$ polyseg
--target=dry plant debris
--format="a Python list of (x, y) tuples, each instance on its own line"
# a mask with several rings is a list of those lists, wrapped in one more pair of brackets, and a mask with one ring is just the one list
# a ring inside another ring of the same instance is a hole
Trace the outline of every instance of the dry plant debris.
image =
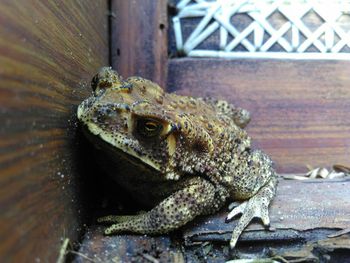
[(331, 170), (324, 167), (311, 168), (311, 166), (306, 174), (295, 175), (291, 175), (287, 174), (282, 175), (284, 179), (300, 180), (321, 179), (337, 179), (341, 178), (348, 177), (350, 176), (350, 167), (338, 164), (334, 164)]

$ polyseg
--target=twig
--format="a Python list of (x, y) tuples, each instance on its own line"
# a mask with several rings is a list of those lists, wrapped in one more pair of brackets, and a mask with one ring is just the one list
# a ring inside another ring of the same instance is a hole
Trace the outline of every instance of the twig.
[(153, 263), (159, 263), (159, 260), (158, 260), (152, 256), (151, 255), (142, 253), (141, 256), (143, 257), (147, 260)]
[(67, 249), (70, 241), (69, 238), (65, 238), (65, 240), (64, 240), (59, 253), (59, 256), (56, 262), (59, 263), (64, 263), (65, 261), (65, 257), (67, 253)]
[(338, 237), (342, 235), (350, 233), (350, 228), (345, 228), (347, 229), (343, 229), (341, 230), (336, 232), (336, 233), (328, 235), (327, 237), (331, 238), (336, 237)]

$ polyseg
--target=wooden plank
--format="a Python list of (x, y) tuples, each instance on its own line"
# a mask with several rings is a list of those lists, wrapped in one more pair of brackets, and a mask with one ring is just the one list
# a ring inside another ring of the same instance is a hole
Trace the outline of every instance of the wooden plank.
[[(298, 180), (286, 180), (280, 179), (276, 195), (272, 203), (269, 211), (272, 231), (266, 231), (261, 222), (254, 223), (249, 225), (241, 237), (241, 241), (282, 240), (289, 242), (296, 239), (311, 241), (312, 236), (309, 231), (322, 229), (325, 237), (332, 232), (335, 233), (337, 230), (350, 228), (350, 219), (348, 215), (350, 214), (350, 178), (335, 180), (327, 180), (319, 179), (302, 181)], [(184, 230), (184, 238), (189, 242), (214, 240), (229, 241), (232, 234), (232, 230), (237, 222), (234, 220), (230, 223), (225, 222), (228, 211), (222, 211), (221, 213), (200, 219), (188, 225)]]
[(36, 1), (32, 0), (13, 1), (7, 0), (0, 3), (0, 121), (0, 256), (1, 262), (55, 262), (63, 239), (68, 237), (73, 242), (80, 234), (87, 207), (81, 203), (82, 188), (81, 179), (87, 180), (88, 174), (86, 159), (79, 162), (78, 143), (75, 136), (77, 125), (74, 117), (77, 104), (90, 94), (89, 81), (97, 70), (108, 63), (107, 12), (107, 1), (52, 1)]
[(168, 52), (167, 51), (167, 33), (168, 29), (167, 14), (167, 0), (136, 0), (132, 1), (114, 0), (112, 4), (111, 52), (112, 58), (112, 65), (121, 75), (126, 77), (135, 75), (143, 77), (154, 81), (160, 85), (165, 86), (166, 80)]
[(336, 163), (349, 164), (350, 147), (350, 120), (348, 116), (350, 109), (350, 61), (285, 60), (262, 60), (247, 59), (235, 60), (213, 59), (197, 59), (185, 58), (169, 60), (168, 85), (168, 91), (175, 91), (180, 94), (203, 97), (207, 96), (225, 99), (250, 111), (252, 116), (252, 120), (247, 129), (253, 139), (254, 145), (266, 151), (276, 163), (277, 170), (282, 173), (303, 172), (307, 170), (306, 165), (316, 166), (330, 166)]
[(169, 236), (161, 236), (153, 237), (142, 235), (129, 235), (107, 236), (102, 235), (104, 229), (100, 226), (94, 226), (88, 230), (83, 241), (78, 253), (74, 253), (76, 256), (73, 262), (78, 263), (85, 262), (89, 259), (94, 262), (174, 262), (181, 263), (185, 262), (184, 257), (179, 246), (174, 243)]
[[(350, 221), (349, 217), (350, 211), (350, 180), (348, 178), (339, 180), (324, 180), (320, 179), (305, 181), (280, 180), (276, 196), (271, 205), (270, 209), (271, 231), (266, 231), (260, 222), (250, 224), (241, 236), (234, 251), (228, 252), (227, 245), (231, 237), (233, 229), (237, 221), (224, 223), (228, 212), (226, 211), (207, 217), (203, 217), (187, 225), (183, 230), (183, 238), (185, 242), (185, 249), (186, 261), (201, 262), (201, 258), (205, 258), (209, 261), (222, 262), (234, 258), (269, 258), (277, 256), (297, 262), (318, 262), (327, 257), (330, 262), (348, 262), (350, 258), (350, 233)], [(279, 262), (288, 262), (284, 261), (277, 260)]]
[[(241, 258), (248, 257), (270, 257), (272, 253), (289, 257), (293, 255), (301, 258), (305, 256), (303, 252), (307, 251), (309, 256), (320, 259), (318, 254), (313, 255), (311, 248), (324, 249), (323, 256), (326, 252), (334, 259), (342, 257), (349, 260), (350, 242), (350, 235), (345, 233), (339, 238), (337, 234), (341, 234), (339, 230), (350, 229), (350, 178), (334, 180), (325, 180), (321, 179), (302, 181), (280, 179), (276, 196), (270, 208), (271, 231), (267, 231), (259, 222), (251, 223), (243, 233), (234, 251), (229, 252), (229, 243), (236, 220), (226, 223), (227, 209), (223, 208), (219, 213), (213, 215), (199, 217), (182, 228), (168, 235), (155, 237), (143, 235), (116, 235), (107, 237), (102, 235), (103, 227), (94, 225), (87, 232), (78, 253), (73, 253), (77, 256), (74, 262), (84, 262), (87, 257), (97, 262), (105, 262), (109, 261), (126, 262), (130, 261), (147, 262), (142, 256), (147, 255), (160, 262), (182, 262), (184, 257), (186, 262), (203, 262), (203, 260), (213, 262), (222, 262), (237, 257)], [(325, 242), (329, 245), (321, 244)], [(183, 256), (180, 251), (184, 252)]]

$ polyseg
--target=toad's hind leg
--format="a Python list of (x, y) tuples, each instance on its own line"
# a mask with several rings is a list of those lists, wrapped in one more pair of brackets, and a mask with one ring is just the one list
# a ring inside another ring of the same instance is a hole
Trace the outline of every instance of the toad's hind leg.
[[(123, 232), (130, 232), (144, 234), (159, 234), (168, 232), (177, 228), (185, 224), (198, 215), (204, 214), (207, 210), (212, 209), (213, 206), (218, 205), (215, 195), (215, 187), (209, 182), (200, 178), (192, 178), (185, 187), (169, 196), (150, 211), (140, 215), (130, 216), (124, 220), (115, 220), (119, 218), (104, 218), (118, 221), (120, 222), (112, 225), (105, 230), (105, 234), (108, 235)], [(101, 220), (106, 222), (107, 220)]]
[(270, 222), (268, 212), (268, 207), (275, 194), (277, 183), (277, 177), (273, 177), (252, 197), (233, 209), (227, 216), (227, 221), (239, 214), (243, 214), (234, 230), (232, 236), (230, 243), (230, 247), (234, 248), (240, 235), (246, 227), (251, 221), (254, 217), (260, 218), (265, 226), (269, 226)]

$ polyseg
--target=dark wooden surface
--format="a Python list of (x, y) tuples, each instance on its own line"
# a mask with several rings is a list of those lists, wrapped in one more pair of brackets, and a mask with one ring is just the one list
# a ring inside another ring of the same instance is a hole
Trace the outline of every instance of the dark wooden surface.
[[(102, 235), (103, 227), (94, 225), (86, 234), (75, 262), (84, 262), (86, 257), (98, 262), (103, 262), (118, 259), (122, 262), (148, 262), (143, 257), (148, 255), (159, 262), (181, 262), (183, 258), (190, 262), (220, 262), (237, 257), (241, 258), (252, 257), (270, 257), (272, 253), (289, 256), (298, 252), (298, 257), (302, 259), (306, 244), (312, 248), (319, 246), (319, 242), (326, 242), (333, 245), (333, 249), (326, 251), (323, 246), (323, 255), (333, 252), (332, 259), (346, 256), (346, 260), (350, 260), (350, 235), (343, 235), (339, 240), (337, 234), (344, 229), (350, 230), (350, 177), (336, 180), (324, 180), (320, 179), (303, 181), (280, 179), (276, 196), (270, 207), (271, 231), (265, 230), (260, 221), (250, 224), (241, 237), (235, 250), (229, 253), (228, 248), (229, 242), (236, 220), (229, 223), (224, 222), (228, 212), (225, 208), (215, 215), (199, 217), (184, 227), (171, 234), (160, 237), (156, 237), (133, 235), (118, 235), (106, 237)], [(342, 251), (336, 251), (336, 247)], [(311, 256), (315, 256), (309, 250)]]
[[(273, 201), (269, 210), (270, 216), (271, 226), (276, 231), (265, 231), (263, 226), (258, 220), (255, 224), (250, 224), (240, 239), (244, 241), (271, 240), (281, 240), (290, 241), (296, 238), (305, 238), (300, 234), (304, 231), (316, 229), (328, 229), (332, 231), (336, 231), (342, 229), (350, 228), (350, 188), (350, 178), (335, 180), (328, 180), (318, 179), (301, 181), (297, 180), (280, 180), (277, 190), (276, 196)], [(227, 215), (228, 211), (223, 211), (217, 215), (206, 217), (188, 225), (184, 230), (184, 236), (188, 242), (202, 241), (216, 239), (229, 241), (236, 222), (229, 223), (225, 223), (225, 219)], [(254, 236), (259, 230), (264, 232)], [(290, 232), (283, 232), (283, 230), (293, 230)]]
[(111, 16), (111, 51), (112, 65), (122, 76), (127, 77), (137, 75), (154, 81), (165, 88), (166, 83), (167, 63), (168, 58), (167, 47), (168, 18), (167, 17), (167, 0), (134, 0), (132, 1), (112, 1)]
[(162, 236), (154, 237), (139, 235), (130, 235), (108, 236), (103, 236), (103, 227), (99, 226), (94, 226), (86, 232), (85, 238), (80, 248), (79, 252), (75, 254), (76, 256), (73, 262), (77, 263), (89, 261), (98, 262), (157, 262), (156, 259), (159, 262), (175, 262), (180, 263), (184, 262), (184, 255), (183, 255), (179, 245), (168, 236)]
[(78, 103), (90, 94), (89, 81), (98, 68), (108, 64), (107, 1), (33, 1), (20, 1), (4, 0), (0, 4), (0, 157), (0, 262), (55, 262), (63, 239), (68, 237), (72, 241), (77, 238), (82, 226), (84, 210), (81, 201), (83, 188), (79, 181), (86, 181), (87, 174), (82, 173), (87, 163), (79, 165), (77, 148), (75, 111)]
[(241, 107), (248, 109), (251, 113), (252, 119), (247, 129), (253, 139), (254, 145), (266, 151), (275, 162), (278, 172), (307, 172), (306, 166), (330, 166), (336, 163), (349, 165), (350, 145), (350, 61), (286, 60), (258, 60), (246, 59), (236, 60), (214, 59), (197, 59), (185, 58), (170, 60), (167, 87), (169, 91), (175, 91), (179, 94), (206, 97), (213, 97), (225, 99)]

